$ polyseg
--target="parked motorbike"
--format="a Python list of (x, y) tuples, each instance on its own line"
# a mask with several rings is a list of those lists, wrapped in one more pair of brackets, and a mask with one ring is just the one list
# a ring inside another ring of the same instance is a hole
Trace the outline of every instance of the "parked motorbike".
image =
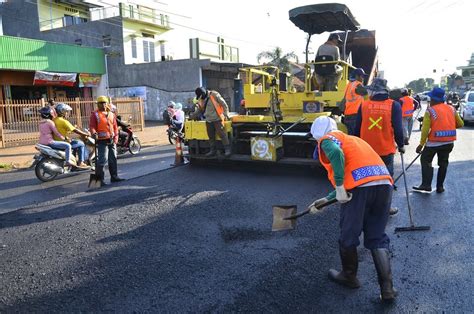
[[(119, 139), (117, 145), (117, 152), (120, 156), (128, 151), (133, 155), (135, 155), (139, 153), (141, 149), (141, 143), (138, 137), (133, 134), (133, 130), (129, 124), (125, 130), (121, 129), (125, 132), (121, 134), (120, 133)], [(126, 133), (127, 135), (123, 134)]]
[(174, 145), (176, 144), (176, 140), (178, 137), (183, 138), (183, 134), (178, 130), (173, 126), (175, 125), (170, 124), (171, 125), (168, 125), (167, 133), (168, 137), (168, 140), (170, 144)]
[[(32, 167), (34, 167), (36, 176), (40, 181), (47, 182), (54, 180), (59, 174), (66, 174), (71, 172), (88, 170), (86, 169), (81, 169), (66, 165), (65, 152), (60, 150), (54, 149), (49, 146), (40, 144), (36, 144), (35, 147), (39, 153), (34, 156), (34, 161)], [(93, 170), (95, 167), (95, 155), (93, 149), (87, 162)], [(90, 137), (86, 139), (86, 146), (89, 147), (94, 145), (94, 140)], [(71, 157), (72, 162), (76, 162), (76, 157), (73, 153)]]

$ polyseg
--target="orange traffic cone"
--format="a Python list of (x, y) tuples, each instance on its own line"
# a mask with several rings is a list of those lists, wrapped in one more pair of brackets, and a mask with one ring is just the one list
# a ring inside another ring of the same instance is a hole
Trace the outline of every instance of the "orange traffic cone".
[(179, 136), (176, 138), (175, 151), (175, 160), (174, 164), (171, 165), (173, 166), (181, 166), (186, 164), (186, 163), (183, 156), (183, 150), (181, 138)]

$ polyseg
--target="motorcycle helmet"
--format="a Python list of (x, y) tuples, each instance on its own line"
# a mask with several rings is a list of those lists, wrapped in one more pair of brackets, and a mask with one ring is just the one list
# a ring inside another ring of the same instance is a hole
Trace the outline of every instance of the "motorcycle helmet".
[(408, 94), (408, 89), (406, 88), (401, 88), (400, 91), (403, 96), (407, 96)]
[(117, 108), (114, 104), (110, 104), (110, 111), (113, 113), (115, 113), (117, 109)]
[(174, 108), (178, 110), (182, 110), (182, 106), (183, 107), (181, 103), (176, 103), (174, 107)]
[(42, 118), (47, 119), (51, 119), (52, 115), (51, 114), (51, 108), (49, 107), (44, 107), (40, 109), (39, 112)]
[(62, 103), (58, 103), (60, 104), (57, 104), (55, 109), (58, 115), (63, 116), (64, 116), (66, 112), (71, 111), (72, 111), (72, 109), (69, 105)]
[(171, 108), (175, 108), (175, 104), (176, 106), (175, 102), (171, 101), (169, 101), (168, 104), (168, 106), (166, 107)]

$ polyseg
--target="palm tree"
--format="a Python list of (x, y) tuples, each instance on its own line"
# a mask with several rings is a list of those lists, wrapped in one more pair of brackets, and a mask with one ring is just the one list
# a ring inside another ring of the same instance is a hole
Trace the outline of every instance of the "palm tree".
[(278, 67), (281, 71), (286, 72), (290, 72), (290, 66), (289, 59), (294, 59), (298, 64), (298, 59), (297, 55), (293, 52), (287, 53), (283, 55), (283, 51), (280, 47), (276, 47), (273, 51), (263, 51), (257, 55), (257, 61), (260, 65), (261, 58), (262, 59), (270, 60), (264, 64), (268, 65), (272, 65)]

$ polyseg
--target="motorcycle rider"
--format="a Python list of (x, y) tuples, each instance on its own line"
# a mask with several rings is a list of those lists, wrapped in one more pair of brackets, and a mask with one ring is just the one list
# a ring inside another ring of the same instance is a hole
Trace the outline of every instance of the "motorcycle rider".
[(122, 121), (121, 116), (117, 115), (118, 114), (116, 105), (110, 104), (111, 111), (116, 117), (117, 126), (120, 127), (119, 132), (119, 143), (123, 143), (124, 146), (128, 146), (129, 142), (131, 138), (131, 133), (129, 129), (130, 125)]
[[(84, 162), (88, 159), (88, 152), (85, 146), (84, 142), (78, 139), (70, 139), (68, 135), (72, 132), (87, 138), (90, 134), (83, 131), (77, 128), (70, 123), (67, 119), (68, 112), (72, 111), (72, 109), (69, 105), (62, 103), (57, 104), (55, 109), (58, 116), (52, 120), (53, 121), (57, 129), (65, 139), (65, 140), (71, 144), (73, 150), (77, 151), (78, 159), (78, 167), (88, 167)], [(59, 142), (60, 138), (55, 136), (54, 139)]]
[(180, 103), (176, 103), (174, 109), (174, 115), (171, 120), (171, 122), (174, 128), (179, 132), (181, 132), (183, 128), (185, 118), (185, 114), (183, 110), (182, 109), (182, 104)]
[[(50, 146), (51, 148), (59, 150), (65, 150), (65, 155), (66, 165), (76, 167), (76, 164), (70, 159), (72, 155), (72, 149), (71, 144), (65, 142), (65, 138), (57, 129), (52, 119), (52, 112), (50, 107), (44, 107), (39, 110), (42, 119), (39, 123), (39, 130), (40, 134), (39, 139), (39, 144)], [(60, 141), (56, 141), (53, 139), (53, 135), (62, 140)]]
[(113, 114), (110, 110), (109, 99), (105, 96), (99, 96), (97, 99), (97, 110), (91, 113), (89, 124), (92, 135), (96, 141), (98, 149), (98, 153), (96, 169), (96, 174), (100, 179), (102, 187), (107, 185), (104, 180), (105, 177), (104, 168), (108, 162), (109, 167), (109, 171), (111, 178), (111, 183), (123, 181), (123, 179), (118, 176), (117, 161), (117, 150), (116, 145), (118, 141), (118, 129), (117, 122)]

